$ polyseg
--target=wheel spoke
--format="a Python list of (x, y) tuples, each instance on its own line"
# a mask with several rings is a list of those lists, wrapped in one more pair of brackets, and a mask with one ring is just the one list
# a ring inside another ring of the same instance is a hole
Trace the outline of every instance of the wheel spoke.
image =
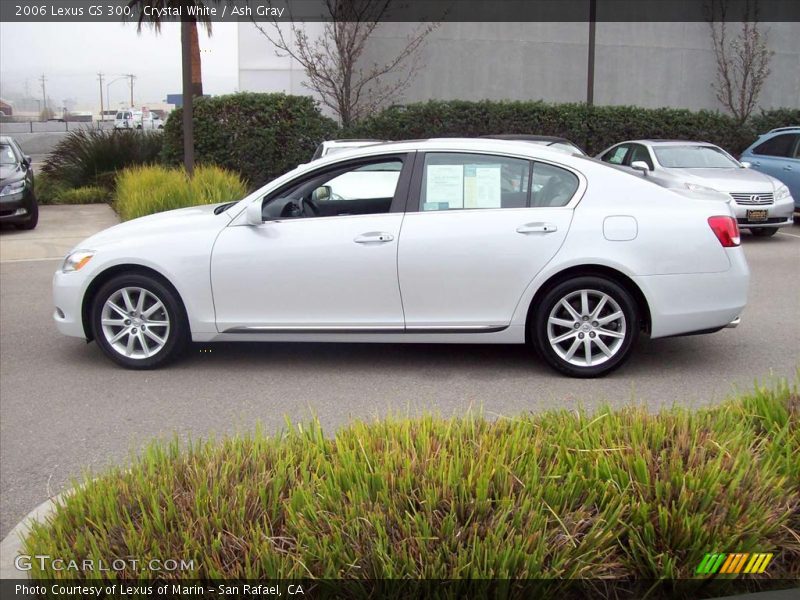
[(137, 314), (141, 315), (144, 309), (144, 304), (146, 297), (147, 292), (143, 289), (141, 289), (138, 297), (136, 309)]
[(620, 339), (624, 338), (624, 334), (619, 332), (609, 330), (601, 328), (596, 330), (597, 335), (605, 335), (611, 337)]
[(598, 346), (605, 356), (610, 357), (614, 354), (599, 336), (594, 339), (594, 343)]
[(145, 311), (142, 314), (143, 318), (147, 318), (159, 309), (163, 308), (164, 306), (160, 300), (156, 300), (156, 302)]
[(124, 288), (121, 292), (126, 308), (129, 313), (134, 310), (134, 306), (131, 300), (129, 293), (128, 288)]
[(581, 344), (581, 340), (575, 337), (575, 339), (567, 352), (566, 351), (565, 358), (567, 361), (571, 360), (578, 348)]
[(573, 307), (565, 300), (567, 299), (562, 299), (560, 303), (562, 307), (566, 309), (575, 321), (581, 321), (581, 315), (577, 313)]
[(144, 336), (141, 331), (138, 331), (136, 335), (137, 338), (144, 354), (144, 357), (147, 358), (150, 356), (150, 350), (147, 345)]
[(129, 328), (125, 328), (108, 340), (110, 344), (114, 344), (118, 341), (126, 334), (130, 335), (130, 330)]
[(613, 313), (597, 320), (599, 325), (604, 325), (611, 322), (623, 317), (623, 313), (621, 311), (617, 311)]
[(590, 338), (586, 337), (583, 341), (586, 366), (592, 366), (592, 346)]
[(127, 344), (125, 350), (125, 352), (126, 356), (130, 357), (133, 351), (134, 347), (134, 340), (135, 338), (133, 334), (129, 334)]
[(163, 346), (166, 342), (166, 340), (153, 333), (150, 329), (148, 329), (144, 331), (145, 335), (154, 341), (159, 345), (159, 347)]
[(572, 328), (574, 327), (574, 321), (570, 321), (551, 316), (548, 320), (549, 323), (555, 325), (563, 327)]
[(571, 330), (550, 340), (551, 344), (557, 344), (569, 339), (577, 336), (578, 332), (573, 330)]
[(589, 315), (589, 306), (588, 291), (584, 289), (581, 293), (581, 315)]
[(106, 305), (110, 308), (115, 311), (123, 317), (126, 318), (129, 316), (127, 312), (113, 302), (109, 300)]
[(116, 319), (105, 318), (101, 319), (102, 326), (125, 327), (125, 319)]
[(608, 296), (603, 295), (595, 308), (592, 312), (591, 317), (592, 321), (596, 319), (604, 307), (608, 300)]
[(169, 325), (169, 321), (165, 321), (159, 320), (160, 321), (155, 321), (147, 320), (146, 323), (148, 327), (166, 327)]

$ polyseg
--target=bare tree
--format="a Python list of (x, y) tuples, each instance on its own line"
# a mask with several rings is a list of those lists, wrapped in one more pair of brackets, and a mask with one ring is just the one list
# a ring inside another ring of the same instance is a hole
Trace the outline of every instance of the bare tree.
[(716, 81), (712, 85), (718, 100), (742, 124), (756, 107), (758, 98), (771, 71), (769, 65), (774, 52), (769, 49), (767, 41), (767, 32), (762, 32), (758, 21), (759, 13), (757, 0), (748, 0), (744, 3), (741, 24), (738, 33), (731, 34), (728, 29), (728, 0), (711, 0), (706, 6), (706, 19), (710, 27), (717, 69)]
[(290, 56), (302, 66), (308, 76), (305, 86), (318, 94), (322, 103), (335, 112), (344, 127), (373, 113), (382, 106), (389, 103), (402, 94), (422, 67), (418, 51), (427, 37), (440, 24), (436, 22), (423, 23), (410, 34), (401, 50), (385, 62), (365, 63), (364, 53), (369, 40), (381, 22), (386, 21), (395, 0), (323, 0), (329, 18), (320, 37), (313, 39), (308, 36), (303, 25), (295, 21), (290, 11), (289, 31), (282, 29), (276, 19), (265, 25), (252, 21), (258, 29), (276, 48), (276, 54), (281, 57)]

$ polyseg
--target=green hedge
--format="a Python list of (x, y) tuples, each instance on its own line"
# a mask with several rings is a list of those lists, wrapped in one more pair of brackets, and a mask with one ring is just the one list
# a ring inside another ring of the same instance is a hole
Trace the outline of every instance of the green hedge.
[(740, 153), (761, 133), (778, 126), (800, 123), (800, 110), (783, 109), (766, 113), (753, 118), (744, 125), (738, 125), (732, 117), (713, 111), (695, 111), (668, 108), (650, 109), (628, 106), (588, 106), (584, 104), (549, 104), (539, 101), (474, 101), (434, 101), (391, 107), (351, 128), (347, 133), (347, 137), (365, 137), (396, 140), (435, 137), (470, 137), (493, 134), (522, 133), (562, 136), (580, 145), (592, 156), (609, 146), (627, 139), (656, 138), (702, 140), (717, 144), (735, 154)]
[[(264, 579), (349, 577), (377, 579), (556, 578), (567, 588), (572, 578), (642, 580), (695, 578), (706, 552), (774, 552), (767, 574), (742, 579), (788, 579), (800, 576), (800, 396), (784, 381), (771, 389), (762, 388), (721, 405), (697, 410), (675, 408), (654, 412), (643, 405), (588, 413), (566, 409), (490, 420), (479, 417), (399, 419), (353, 423), (329, 438), (317, 423), (291, 427), (274, 438), (260, 431), (218, 441), (156, 442), (127, 464), (98, 475), (89, 473), (73, 495), (66, 496), (47, 523), (34, 525), (25, 542), (25, 554), (113, 561), (118, 558), (135, 558), (144, 566), (152, 557), (194, 560), (193, 571), (160, 573), (128, 567), (117, 575), (131, 580), (156, 577)], [(82, 577), (80, 572), (43, 570), (34, 562), (33, 578)], [(601, 585), (590, 597), (619, 596)]]
[[(317, 145), (323, 140), (337, 137), (337, 124), (320, 113), (313, 98), (281, 94), (240, 93), (236, 94), (196, 99), (194, 107), (195, 156), (198, 163), (215, 164), (236, 171), (246, 178), (251, 187), (258, 187), (302, 163), (309, 161)], [(183, 156), (182, 109), (177, 109), (171, 113), (164, 130), (164, 158), (168, 163), (179, 164)]]

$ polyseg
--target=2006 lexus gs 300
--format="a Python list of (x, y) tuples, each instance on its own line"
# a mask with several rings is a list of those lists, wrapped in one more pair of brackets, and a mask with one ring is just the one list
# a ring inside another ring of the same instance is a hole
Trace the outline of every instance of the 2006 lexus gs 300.
[(749, 274), (732, 209), (722, 200), (690, 198), (593, 160), (522, 142), (454, 139), (381, 144), (335, 154), (297, 168), (238, 202), (170, 211), (123, 223), (90, 237), (69, 254), (54, 277), (55, 321), (63, 334), (95, 340), (111, 360), (130, 368), (154, 368), (177, 356), (190, 340), (470, 343), (531, 343), (551, 366), (570, 376), (599, 376), (623, 364), (641, 332), (657, 337), (714, 331), (736, 323), (746, 302)]

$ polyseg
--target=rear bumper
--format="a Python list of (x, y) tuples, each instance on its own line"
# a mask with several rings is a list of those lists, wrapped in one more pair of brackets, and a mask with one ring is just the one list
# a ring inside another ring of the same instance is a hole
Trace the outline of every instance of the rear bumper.
[(746, 305), (750, 275), (742, 248), (738, 247), (726, 250), (732, 266), (726, 272), (643, 276), (633, 278), (648, 300), (651, 316), (651, 337), (655, 338), (716, 331), (731, 326), (735, 327)]

